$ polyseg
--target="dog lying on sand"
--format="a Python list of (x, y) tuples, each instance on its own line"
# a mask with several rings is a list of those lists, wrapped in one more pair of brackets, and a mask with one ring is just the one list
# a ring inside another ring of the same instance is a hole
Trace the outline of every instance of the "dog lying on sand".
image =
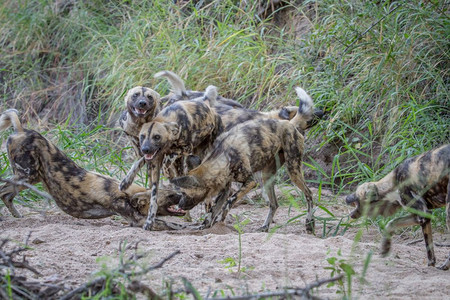
[[(134, 184), (124, 191), (119, 191), (119, 181), (114, 178), (88, 171), (80, 167), (52, 143), (36, 131), (23, 128), (19, 120), (16, 110), (10, 109), (0, 115), (0, 130), (4, 130), (10, 126), (14, 128), (14, 133), (10, 135), (7, 141), (7, 149), (11, 167), (13, 171), (13, 176), (9, 181), (0, 185), (0, 197), (10, 212), (15, 217), (20, 219), (21, 215), (14, 205), (13, 200), (18, 193), (27, 188), (22, 185), (17, 185), (12, 182), (25, 182), (32, 185), (41, 182), (60, 209), (73, 217), (91, 219), (103, 218), (117, 214), (123, 217), (132, 224), (141, 226), (145, 220), (148, 203), (146, 189)], [(174, 208), (181, 198), (181, 194), (174, 191), (165, 190), (161, 192), (158, 202), (158, 215), (183, 215), (184, 211)]]

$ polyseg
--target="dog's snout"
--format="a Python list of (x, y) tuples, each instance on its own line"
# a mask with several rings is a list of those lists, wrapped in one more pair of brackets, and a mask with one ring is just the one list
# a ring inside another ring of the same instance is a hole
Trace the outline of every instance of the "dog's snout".
[(144, 146), (142, 147), (141, 148), (142, 153), (147, 154), (151, 153), (150, 152), (150, 147)]
[(144, 100), (140, 100), (138, 103), (139, 107), (142, 108), (146, 106), (147, 104), (148, 103)]
[(323, 119), (324, 115), (325, 114), (323, 110), (319, 109), (316, 109), (314, 112), (314, 116), (319, 119)]
[(351, 195), (346, 196), (345, 200), (347, 204), (351, 204), (356, 202), (358, 200), (354, 194), (349, 194)]

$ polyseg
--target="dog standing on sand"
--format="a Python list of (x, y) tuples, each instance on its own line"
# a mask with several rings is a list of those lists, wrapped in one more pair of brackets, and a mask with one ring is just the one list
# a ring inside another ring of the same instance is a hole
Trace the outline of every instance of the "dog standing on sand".
[[(213, 148), (198, 167), (190, 171), (188, 175), (171, 180), (172, 183), (180, 187), (185, 196), (178, 206), (184, 209), (190, 209), (208, 197), (217, 196), (212, 208), (203, 225), (204, 227), (212, 226), (217, 220), (218, 216), (222, 212), (222, 221), (235, 202), (251, 190), (256, 184), (253, 179), (253, 173), (262, 171), (263, 183), (268, 187), (269, 205), (269, 212), (263, 225), (260, 230), (267, 232), (278, 205), (274, 191), (272, 178), (280, 167), (285, 163), (292, 182), (304, 192), (307, 204), (306, 230), (311, 234), (314, 230), (313, 207), (312, 194), (305, 182), (302, 172), (302, 162), (304, 150), (304, 138), (300, 131), (314, 116), (312, 99), (308, 97), (302, 97), (296, 115), (290, 120), (259, 119), (248, 121), (233, 127), (219, 136), (214, 143)], [(232, 182), (242, 183), (242, 187), (228, 199), (228, 191)]]
[[(191, 100), (193, 101), (178, 101), (171, 105), (167, 106), (150, 122), (143, 125), (139, 135), (140, 139), (140, 150), (144, 156), (135, 163), (121, 183), (119, 187), (122, 190), (126, 190), (133, 181), (138, 171), (146, 162), (149, 166), (151, 182), (150, 199), (150, 204), (146, 222), (145, 221), (144, 230), (150, 230), (154, 222), (157, 209), (157, 200), (158, 185), (160, 174), (164, 159), (168, 156), (174, 155), (175, 157), (192, 155), (196, 156), (200, 155), (208, 149), (216, 138), (223, 130), (221, 119), (210, 107), (205, 101)], [(205, 97), (208, 102), (213, 105), (217, 95), (217, 89), (213, 86), (206, 88)]]
[[(382, 255), (387, 255), (390, 250), (392, 236), (397, 228), (415, 225), (420, 225), (423, 233), (427, 254), (429, 266), (435, 266), (436, 261), (431, 228), (431, 219), (425, 216), (433, 209), (446, 206), (446, 221), (448, 230), (450, 230), (450, 143), (435, 149), (405, 160), (391, 172), (379, 181), (364, 183), (357, 187), (356, 191), (346, 197), (346, 204), (357, 206), (351, 213), (351, 218), (358, 218), (363, 215), (374, 217), (379, 215), (384, 216), (390, 216), (402, 208), (412, 210), (410, 214), (391, 220), (386, 226), (381, 249)], [(439, 268), (445, 270), (450, 269), (450, 254), (446, 261)]]
[(139, 140), (139, 133), (143, 124), (150, 122), (160, 111), (160, 95), (155, 91), (147, 87), (137, 86), (128, 91), (125, 97), (125, 103), (127, 110), (122, 113), (119, 119), (119, 124), (127, 136), (134, 150), (137, 157), (143, 157), (142, 153), (140, 153)]

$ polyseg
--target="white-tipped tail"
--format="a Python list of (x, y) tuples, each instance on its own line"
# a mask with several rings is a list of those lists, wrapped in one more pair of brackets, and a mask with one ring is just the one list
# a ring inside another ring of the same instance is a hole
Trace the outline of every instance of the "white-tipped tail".
[(210, 85), (206, 88), (204, 98), (209, 101), (209, 106), (212, 107), (216, 105), (218, 96), (217, 87), (213, 85)]
[(186, 90), (184, 82), (178, 75), (170, 71), (164, 70), (166, 71), (161, 71), (155, 74), (154, 77), (156, 78), (160, 78), (162, 77), (167, 79), (171, 85), (172, 87), (172, 92), (179, 96), (181, 96), (186, 93)]
[(4, 130), (8, 128), (12, 125), (16, 133), (17, 132), (22, 132), (23, 128), (18, 117), (18, 111), (14, 109), (9, 109), (5, 111), (0, 115), (0, 130)]
[(306, 91), (299, 87), (296, 87), (295, 90), (300, 100), (298, 113), (305, 115), (311, 115), (313, 114), (313, 110), (314, 104), (312, 99), (306, 92)]

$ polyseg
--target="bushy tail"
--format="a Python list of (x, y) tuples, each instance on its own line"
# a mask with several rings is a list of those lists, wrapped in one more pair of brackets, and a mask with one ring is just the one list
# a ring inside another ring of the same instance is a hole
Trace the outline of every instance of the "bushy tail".
[(289, 121), (293, 124), (299, 129), (304, 130), (311, 126), (311, 121), (315, 118), (314, 111), (314, 104), (312, 99), (306, 92), (306, 91), (299, 87), (296, 87), (295, 90), (300, 101), (298, 109), (296, 115)]
[(295, 90), (300, 101), (299, 106), (298, 113), (305, 115), (311, 115), (313, 114), (313, 110), (314, 104), (312, 99), (306, 92), (306, 91), (299, 87), (296, 87)]
[(218, 92), (217, 91), (217, 87), (212, 85), (209, 85), (206, 89), (205, 91), (204, 100), (209, 102), (209, 106), (212, 107), (216, 105), (217, 103)]
[(165, 70), (157, 73), (153, 76), (156, 78), (160, 78), (162, 77), (167, 79), (171, 85), (172, 87), (172, 92), (179, 96), (183, 96), (186, 92), (186, 90), (184, 82), (178, 75), (170, 71)]
[(0, 131), (4, 130), (8, 128), (12, 125), (14, 129), (15, 132), (22, 132), (24, 131), (22, 126), (18, 117), (18, 111), (14, 109), (9, 109), (5, 111), (0, 115)]

